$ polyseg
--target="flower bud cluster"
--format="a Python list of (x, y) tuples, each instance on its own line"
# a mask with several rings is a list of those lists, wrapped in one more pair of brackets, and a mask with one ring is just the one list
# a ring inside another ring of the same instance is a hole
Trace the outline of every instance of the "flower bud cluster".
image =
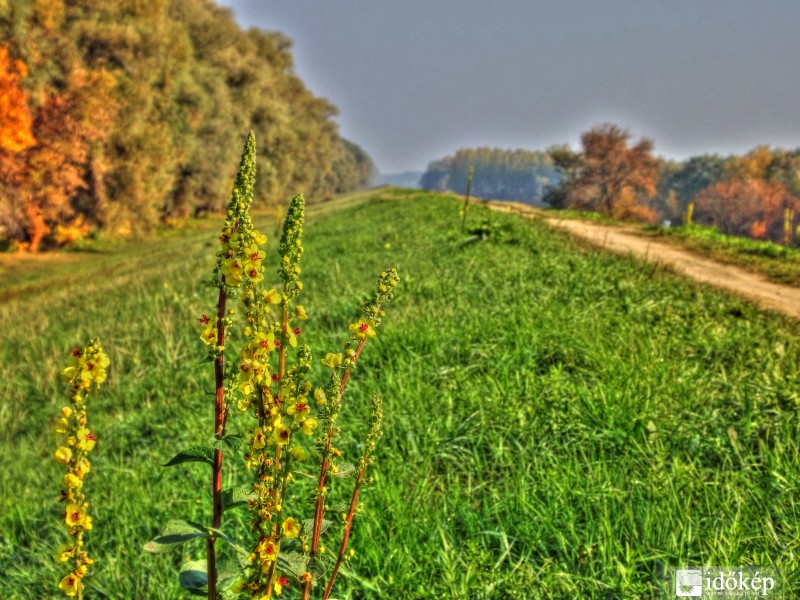
[(107, 377), (106, 370), (110, 362), (97, 339), (84, 348), (72, 350), (67, 367), (62, 371), (61, 376), (70, 386), (70, 404), (62, 407), (55, 431), (62, 436), (62, 442), (55, 452), (53, 457), (67, 468), (62, 481), (63, 488), (57, 501), (66, 504), (62, 517), (64, 525), (70, 537), (69, 542), (60, 547), (54, 558), (58, 562), (73, 561), (73, 570), (61, 580), (59, 587), (68, 596), (76, 596), (83, 588), (83, 579), (93, 561), (84, 549), (83, 533), (92, 529), (92, 520), (88, 513), (89, 504), (85, 496), (84, 482), (91, 466), (88, 456), (95, 446), (97, 438), (87, 424), (86, 403), (93, 388), (97, 390)]
[(245, 145), (227, 211), (225, 223), (219, 237), (221, 245), (217, 255), (214, 283), (216, 287), (238, 288), (244, 282), (256, 283), (263, 279), (263, 267), (262, 263), (266, 252), (261, 248), (266, 242), (266, 237), (254, 228), (249, 211), (252, 202), (256, 168), (255, 157), (255, 138), (251, 132)]
[(298, 279), (301, 272), (300, 260), (303, 250), (301, 239), (304, 220), (304, 196), (300, 194), (292, 198), (283, 226), (278, 250), (281, 260), (278, 270), (278, 275), (285, 284), (293, 283), (294, 284), (288, 291), (292, 297), (297, 295), (302, 288), (302, 284)]

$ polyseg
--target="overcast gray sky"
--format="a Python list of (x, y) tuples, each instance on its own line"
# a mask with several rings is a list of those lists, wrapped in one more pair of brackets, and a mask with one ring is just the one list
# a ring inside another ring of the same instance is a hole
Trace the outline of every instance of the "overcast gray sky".
[(241, 25), (281, 31), (293, 39), (296, 71), (314, 93), (328, 98), (340, 108), (341, 134), (366, 148), (383, 173), (425, 169), (428, 162), (468, 146), (539, 149), (565, 141), (577, 147), (580, 132), (600, 123), (613, 122), (628, 127), (635, 137), (646, 136), (654, 140), (657, 154), (678, 159), (701, 153), (742, 153), (761, 143), (792, 148), (800, 145), (800, 0), (219, 0), (220, 4), (231, 7)]

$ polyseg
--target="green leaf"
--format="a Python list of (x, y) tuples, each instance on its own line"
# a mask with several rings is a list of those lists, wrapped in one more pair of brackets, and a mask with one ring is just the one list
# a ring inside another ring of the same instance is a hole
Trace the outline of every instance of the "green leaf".
[(255, 493), (251, 490), (250, 486), (242, 486), (223, 490), (222, 495), (222, 503), (224, 511), (235, 508), (247, 505), (249, 500), (255, 500), (257, 497)]
[(226, 435), (219, 439), (214, 439), (210, 445), (215, 449), (225, 451), (238, 452), (242, 445), (243, 441), (243, 436), (240, 434), (229, 434), (231, 435)]
[(306, 566), (307, 571), (312, 575), (312, 578), (315, 582), (323, 577), (330, 567), (330, 562), (323, 557), (326, 555), (317, 555), (317, 556), (309, 560)]
[(310, 557), (299, 552), (281, 552), (278, 556), (278, 567), (282, 570), (291, 573), (299, 578), (305, 572), (306, 572)]
[(163, 466), (166, 467), (172, 466), (188, 462), (204, 462), (210, 465), (213, 465), (213, 449), (209, 446), (195, 446), (179, 453)]
[(167, 524), (162, 532), (154, 539), (144, 545), (144, 550), (151, 553), (160, 553), (168, 551), (193, 539), (208, 537), (207, 529), (201, 525), (191, 522), (179, 520), (170, 520)]
[(251, 553), (246, 550), (237, 544), (235, 540), (220, 530), (212, 528), (207, 528), (208, 532), (215, 534), (216, 538), (222, 540), (226, 542), (234, 549), (244, 556), (247, 556)]
[(346, 462), (337, 463), (337, 473), (330, 472), (331, 476), (339, 478), (345, 478), (353, 476), (356, 472), (356, 467), (352, 463)]
[[(310, 535), (313, 530), (313, 519), (306, 519), (301, 521), (303, 528), (304, 532)], [(324, 518), (321, 523), (320, 532), (320, 536), (324, 533), (333, 522)]]
[(331, 514), (341, 515), (342, 513), (347, 514), (350, 508), (350, 504), (342, 502), (338, 502), (329, 504), (328, 512), (333, 513)]
[(207, 562), (203, 560), (185, 562), (181, 567), (179, 578), (180, 585), (193, 595), (199, 596), (203, 596), (207, 595), (208, 578), (207, 569)]

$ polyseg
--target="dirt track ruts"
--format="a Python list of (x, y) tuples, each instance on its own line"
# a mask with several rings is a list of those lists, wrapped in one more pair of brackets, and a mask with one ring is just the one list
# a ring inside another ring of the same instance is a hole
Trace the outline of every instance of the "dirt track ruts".
[(540, 218), (550, 226), (564, 230), (598, 247), (619, 253), (628, 254), (650, 261), (661, 263), (700, 282), (709, 284), (735, 294), (753, 302), (763, 308), (777, 312), (800, 321), (800, 288), (771, 282), (766, 277), (743, 269), (739, 267), (718, 262), (666, 243), (637, 235), (634, 230), (623, 227), (598, 224), (579, 220), (551, 218), (544, 212), (523, 204), (502, 202), (491, 202), (487, 205), (494, 210), (513, 213), (530, 218)]

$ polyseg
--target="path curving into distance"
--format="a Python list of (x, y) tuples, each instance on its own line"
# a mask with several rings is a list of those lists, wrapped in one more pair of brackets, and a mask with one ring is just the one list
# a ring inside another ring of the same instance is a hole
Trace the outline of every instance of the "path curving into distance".
[(714, 286), (737, 295), (753, 302), (764, 309), (775, 311), (796, 320), (800, 320), (800, 288), (771, 282), (763, 276), (732, 265), (721, 263), (698, 255), (670, 244), (637, 235), (634, 230), (623, 227), (598, 224), (579, 220), (550, 218), (546, 212), (518, 203), (492, 201), (486, 204), (489, 208), (503, 212), (509, 212), (529, 218), (539, 218), (552, 227), (563, 230), (595, 246), (618, 253), (629, 254), (645, 260), (662, 264), (697, 281)]

